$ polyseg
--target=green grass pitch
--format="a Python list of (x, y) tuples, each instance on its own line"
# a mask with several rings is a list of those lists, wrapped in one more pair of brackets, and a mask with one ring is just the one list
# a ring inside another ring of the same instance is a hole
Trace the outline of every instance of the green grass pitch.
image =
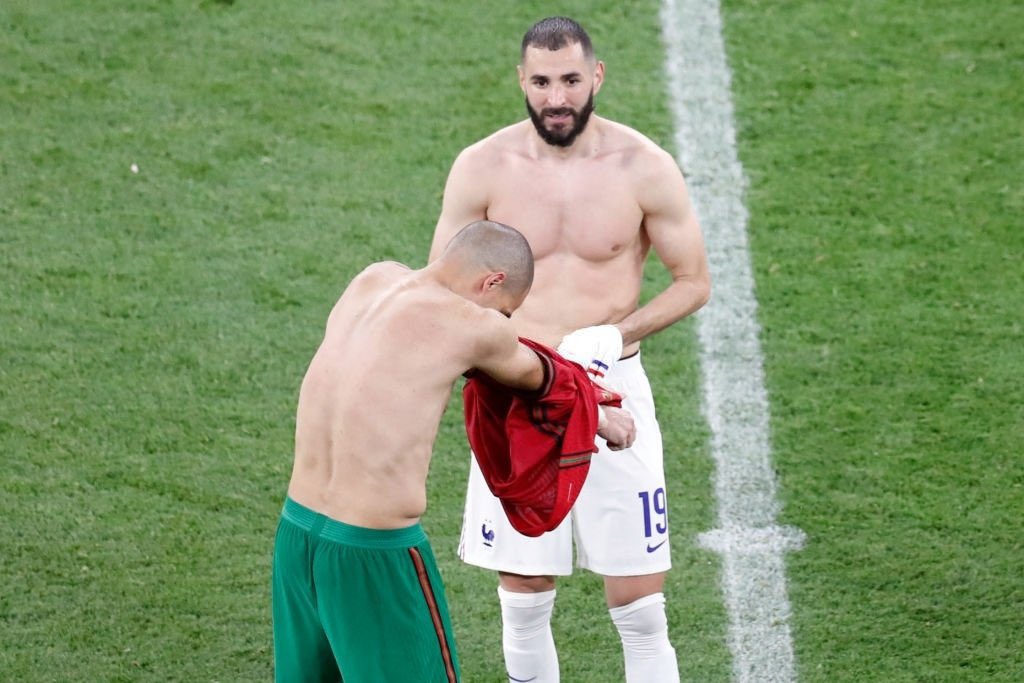
[[(273, 676), (268, 580), (272, 538), (290, 467), (295, 393), (331, 305), (349, 278), (373, 259), (424, 264), (448, 166), (461, 147), (525, 115), (514, 72), (522, 32), (536, 19), (557, 11), (581, 19), (609, 68), (599, 110), (672, 147), (657, 2), (472, 3), (466, 0), (369, 3), (182, 0), (7, 0), (0, 9), (0, 681), (260, 681)], [(1024, 134), (1024, 9), (1010, 2), (857, 2), (725, 0), (723, 10), (741, 159), (751, 183), (747, 198), (783, 522), (807, 532), (807, 547), (787, 557), (794, 644), (801, 681), (1024, 681)], [(696, 546), (696, 535), (716, 525), (694, 329), (685, 321), (644, 345), (665, 434), (675, 565), (666, 588), (671, 631), (684, 681), (728, 681), (731, 670), (717, 556)], [(466, 681), (504, 682), (494, 576), (455, 559), (468, 459), (458, 405), (454, 400), (438, 439), (424, 523), (443, 566)], [(580, 574), (561, 583), (554, 624), (565, 681), (622, 681), (621, 650), (596, 577)], [(644, 291), (649, 296), (666, 283), (654, 262)]]

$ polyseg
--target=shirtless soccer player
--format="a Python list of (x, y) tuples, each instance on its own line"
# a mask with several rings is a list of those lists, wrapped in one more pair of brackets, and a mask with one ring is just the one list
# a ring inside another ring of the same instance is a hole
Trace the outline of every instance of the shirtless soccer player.
[[(434, 259), (457, 229), (469, 221), (486, 218), (516, 225), (529, 240), (536, 260), (535, 286), (512, 320), (520, 334), (554, 346), (577, 328), (606, 325), (622, 334), (623, 356), (604, 381), (627, 396), (625, 403), (637, 423), (634, 447), (612, 454), (598, 453), (570, 517), (555, 531), (533, 539), (515, 533), (472, 462), (460, 555), (467, 562), (498, 571), (505, 661), (510, 679), (548, 683), (559, 680), (558, 661), (550, 627), (556, 576), (572, 573), (572, 542), (575, 533), (578, 564), (604, 577), (607, 606), (623, 643), (627, 682), (636, 683), (679, 681), (675, 652), (669, 641), (662, 589), (670, 562), (661, 440), (649, 385), (640, 362), (640, 341), (699, 309), (709, 298), (710, 283), (701, 231), (682, 174), (670, 154), (633, 129), (593, 114), (593, 100), (603, 84), (605, 70), (582, 27), (570, 19), (555, 17), (537, 22), (523, 38), (518, 75), (530, 118), (500, 130), (462, 151), (450, 169), (431, 253)], [(672, 283), (644, 306), (638, 307), (644, 264), (651, 247), (672, 276)]]
[[(540, 389), (545, 373), (537, 355), (519, 342), (509, 317), (523, 301), (533, 281), (533, 261), (528, 243), (515, 229), (488, 221), (477, 221), (458, 233), (438, 260), (418, 272), (394, 262), (374, 263), (353, 279), (329, 315), (324, 338), (305, 375), (298, 400), (294, 467), (275, 542), (272, 587), (276, 681), (289, 683), (331, 681), (358, 683), (458, 681), (459, 669), (444, 592), (429, 543), (419, 522), (426, 505), (425, 483), (434, 440), (455, 380), (473, 367), (514, 388)], [(632, 433), (632, 420), (611, 408), (600, 429), (614, 443)]]

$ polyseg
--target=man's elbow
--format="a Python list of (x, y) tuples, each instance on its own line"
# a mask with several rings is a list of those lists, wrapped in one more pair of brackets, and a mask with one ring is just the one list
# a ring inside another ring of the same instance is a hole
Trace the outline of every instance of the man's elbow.
[(702, 308), (703, 306), (707, 304), (711, 296), (711, 282), (710, 275), (706, 273), (703, 277), (699, 278), (695, 283), (695, 289), (696, 309)]
[(701, 308), (710, 300), (711, 292), (711, 282), (709, 273), (705, 272), (699, 275), (691, 275), (684, 278), (680, 278), (680, 282), (685, 282), (686, 286), (686, 303), (691, 313)]

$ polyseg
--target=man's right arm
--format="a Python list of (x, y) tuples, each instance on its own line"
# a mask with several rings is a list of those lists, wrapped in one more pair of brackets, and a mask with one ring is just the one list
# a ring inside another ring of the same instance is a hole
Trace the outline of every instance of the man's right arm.
[(428, 262), (432, 262), (439, 257), (451, 239), (459, 230), (473, 221), (486, 219), (486, 206), (485, 193), (481, 187), (481, 177), (475, 168), (479, 154), (475, 146), (462, 151), (453, 164), (447, 179), (443, 196), (441, 213), (438, 220), (430, 250)]
[[(519, 341), (511, 322), (504, 318), (488, 313), (486, 323), (479, 326), (481, 343), (477, 346), (481, 350), (474, 364), (475, 369), (485, 373), (497, 381), (512, 388), (529, 391), (537, 391), (542, 389), (545, 379), (544, 365), (537, 353)], [(631, 446), (636, 436), (636, 430), (632, 415), (626, 410), (609, 406), (599, 406), (599, 421), (597, 433), (607, 441), (610, 450), (619, 450)]]
[(536, 391), (542, 388), (545, 378), (544, 365), (537, 353), (519, 341), (512, 323), (507, 319), (494, 312), (488, 312), (486, 316), (487, 320), (477, 328), (479, 334), (476, 357), (473, 361), (474, 368), (488, 375), (500, 383), (515, 389), (530, 391)]
[(598, 435), (605, 439), (610, 450), (615, 451), (630, 447), (634, 443), (636, 435), (636, 429), (632, 415), (627, 410), (610, 406), (599, 406), (599, 414)]

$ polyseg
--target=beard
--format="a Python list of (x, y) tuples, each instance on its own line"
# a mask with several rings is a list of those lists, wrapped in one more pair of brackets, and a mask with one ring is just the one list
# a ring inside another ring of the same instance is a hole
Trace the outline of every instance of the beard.
[[(554, 146), (567, 147), (571, 145), (579, 134), (584, 130), (594, 109), (594, 100), (592, 91), (583, 107), (578, 112), (568, 107), (550, 108), (543, 109), (539, 112), (533, 108), (527, 99), (526, 106), (531, 120), (539, 136), (547, 143)], [(544, 124), (544, 118), (548, 115), (570, 115), (572, 119), (572, 125), (562, 130), (550, 130)]]

